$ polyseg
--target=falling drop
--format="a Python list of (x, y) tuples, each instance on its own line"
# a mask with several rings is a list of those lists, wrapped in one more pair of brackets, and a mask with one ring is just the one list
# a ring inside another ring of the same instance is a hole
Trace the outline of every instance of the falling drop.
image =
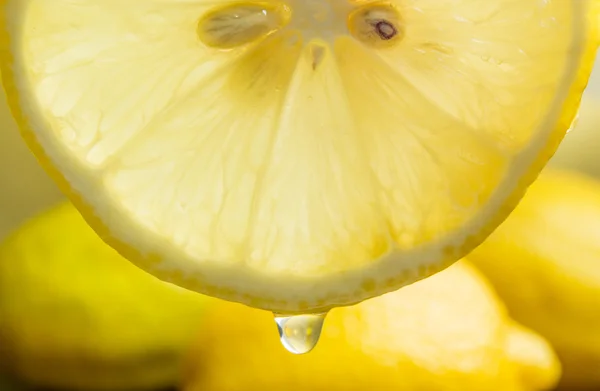
[(289, 316), (280, 314), (275, 314), (275, 321), (277, 325), (281, 343), (288, 351), (294, 354), (304, 354), (309, 352), (315, 347), (319, 340), (326, 314), (325, 312), (320, 314), (313, 314), (293, 315)]

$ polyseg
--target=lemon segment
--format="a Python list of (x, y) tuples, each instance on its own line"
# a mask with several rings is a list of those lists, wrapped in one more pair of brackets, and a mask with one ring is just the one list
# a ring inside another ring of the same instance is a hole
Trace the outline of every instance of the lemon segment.
[(555, 149), (573, 120), (594, 59), (597, 40), (592, 1), (397, 1), (389, 2), (290, 0), (285, 2), (173, 1), (6, 0), (4, 10), (4, 56), (2, 72), (14, 112), (30, 144), (101, 236), (135, 263), (159, 277), (195, 291), (275, 311), (291, 313), (351, 304), (398, 288), (439, 271), (472, 249), (506, 216)]

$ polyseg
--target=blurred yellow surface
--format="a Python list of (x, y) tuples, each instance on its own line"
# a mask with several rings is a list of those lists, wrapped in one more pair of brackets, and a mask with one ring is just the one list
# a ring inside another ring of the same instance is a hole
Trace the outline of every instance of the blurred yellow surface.
[(0, 235), (0, 239), (4, 237), (21, 222), (25, 219), (34, 215), (51, 205), (62, 197), (52, 181), (46, 175), (22, 140), (20, 134), (8, 108), (4, 92), (0, 90)]
[(566, 168), (580, 171), (600, 178), (600, 61), (598, 61), (582, 102), (579, 118), (572, 131), (568, 133), (550, 163), (552, 167)]
[(582, 105), (579, 120), (576, 127), (566, 136), (557, 153), (552, 160), (551, 165), (555, 167), (567, 168), (580, 171), (595, 176), (600, 176), (600, 98), (590, 96)]
[(520, 205), (504, 224), (481, 246), (470, 257), (485, 273), (495, 285), (515, 319), (538, 331), (550, 341), (558, 351), (564, 366), (564, 387), (570, 389), (600, 389), (600, 182), (574, 173), (548, 170), (532, 187)]
[(354, 307), (336, 309), (328, 316), (319, 346), (307, 356), (295, 356), (286, 352), (275, 337), (275, 325), (271, 314), (230, 303), (221, 302), (207, 310), (201, 334), (193, 351), (186, 391), (222, 391), (285, 390), (291, 391), (322, 390), (392, 390), (415, 391), (485, 390), (520, 391), (549, 389), (559, 378), (559, 366), (553, 353), (545, 341), (528, 331), (512, 323), (505, 314), (503, 307), (482, 277), (464, 261), (439, 274), (394, 293), (370, 300)]
[(201, 322), (205, 301), (202, 296), (162, 282), (136, 268), (100, 240), (71, 204), (63, 203), (29, 222), (8, 239), (0, 248), (0, 367), (33, 385), (63, 387), (76, 390), (119, 390), (150, 389), (176, 384), (180, 378), (182, 354), (196, 334)]

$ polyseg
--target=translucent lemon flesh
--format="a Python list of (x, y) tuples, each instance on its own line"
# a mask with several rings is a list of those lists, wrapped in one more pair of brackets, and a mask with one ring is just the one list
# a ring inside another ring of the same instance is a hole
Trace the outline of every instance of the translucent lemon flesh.
[(4, 6), (3, 75), (12, 107), (30, 145), (98, 232), (128, 258), (160, 278), (199, 292), (279, 312), (303, 312), (350, 304), (390, 291), (441, 270), (477, 245), (506, 216), (555, 149), (573, 120), (592, 65), (596, 44), (596, 2), (553, 0), (419, 1), (302, 0), (247, 2), (204, 0), (169, 1), (165, 0), (6, 0)]

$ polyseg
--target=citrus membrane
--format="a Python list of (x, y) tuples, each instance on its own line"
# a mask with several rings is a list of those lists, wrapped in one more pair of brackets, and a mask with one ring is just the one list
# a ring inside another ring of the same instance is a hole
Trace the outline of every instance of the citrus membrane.
[(2, 10), (2, 76), (13, 112), (32, 150), (100, 236), (134, 263), (162, 279), (194, 291), (284, 314), (325, 312), (332, 307), (353, 304), (420, 280), (450, 265), (474, 248), (505, 218), (555, 150), (574, 118), (593, 63), (597, 43), (597, 1), (588, 0), (398, 0), (394, 1), (332, 0), (243, 1), (195, 0), (4, 0)]

